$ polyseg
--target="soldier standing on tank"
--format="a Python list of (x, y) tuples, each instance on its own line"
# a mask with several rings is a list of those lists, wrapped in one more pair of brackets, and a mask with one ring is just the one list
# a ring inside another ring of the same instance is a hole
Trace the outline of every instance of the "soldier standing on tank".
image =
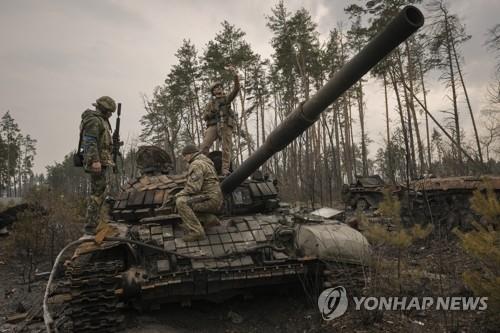
[(235, 113), (231, 108), (231, 104), (239, 91), (240, 87), (238, 74), (236, 69), (232, 64), (226, 67), (233, 73), (234, 79), (234, 87), (230, 94), (226, 96), (221, 82), (217, 82), (212, 85), (210, 89), (212, 96), (210, 101), (205, 108), (203, 119), (206, 121), (207, 128), (205, 132), (203, 141), (200, 147), (201, 151), (208, 156), (209, 149), (217, 138), (222, 139), (222, 171), (223, 175), (229, 174), (229, 168), (231, 159), (232, 145), (232, 134), (235, 121)]
[(80, 127), (83, 152), (83, 165), (85, 172), (90, 173), (91, 187), (91, 192), (87, 200), (86, 224), (83, 231), (87, 234), (95, 234), (107, 190), (109, 187), (109, 171), (114, 164), (112, 157), (112, 139), (111, 126), (108, 120), (116, 109), (116, 103), (110, 96), (102, 96), (93, 103), (95, 110), (87, 110), (83, 112)]
[(187, 179), (184, 189), (179, 192), (176, 196), (176, 208), (182, 220), (182, 226), (186, 233), (183, 238), (184, 241), (191, 241), (200, 240), (205, 238), (205, 232), (195, 212), (203, 214), (208, 223), (213, 222), (218, 223), (216, 216), (212, 213), (217, 213), (221, 208), (223, 201), (223, 196), (221, 191), (217, 174), (212, 161), (206, 156), (199, 152), (198, 148), (192, 144), (188, 144), (183, 148), (182, 153), (183, 158), (189, 165)]

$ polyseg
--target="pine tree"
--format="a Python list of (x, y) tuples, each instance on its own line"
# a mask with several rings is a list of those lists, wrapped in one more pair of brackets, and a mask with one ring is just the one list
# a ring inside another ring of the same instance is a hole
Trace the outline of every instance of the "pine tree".
[(20, 133), (20, 130), (18, 125), (8, 110), (0, 120), (0, 132), (6, 148), (5, 163), (5, 169), (1, 171), (4, 177), (2, 181), (5, 185), (7, 196), (16, 196), (16, 171), (17, 171), (20, 153), (20, 141), (22, 137)]
[(19, 177), (18, 175), (20, 186), (21, 194), (25, 194), (32, 184), (31, 183), (34, 175), (33, 170), (34, 163), (34, 158), (36, 154), (36, 140), (32, 139), (30, 135), (27, 135), (21, 139), (20, 157), (19, 170)]
[[(156, 87), (150, 101), (144, 96), (144, 105), (146, 113), (141, 119), (141, 124), (143, 128), (140, 138), (143, 141), (163, 148), (172, 157), (175, 166), (176, 151), (180, 148), (183, 139), (179, 137), (183, 121), (181, 117), (185, 117), (189, 113), (184, 112), (185, 101), (179, 93), (179, 83), (175, 81), (175, 76), (171, 73), (167, 79), (165, 85)], [(185, 132), (189, 138), (184, 137), (184, 140), (191, 141), (189, 130)]]
[(480, 270), (470, 271), (464, 272), (463, 277), (466, 284), (473, 290), (477, 296), (488, 296), (488, 312), (491, 317), (491, 325), (497, 324), (500, 319), (500, 233), (499, 229), (500, 219), (500, 203), (492, 187), (485, 178), (485, 184), (487, 189), (485, 193), (479, 189), (475, 191), (471, 200), (471, 206), (481, 217), (482, 223), (473, 222), (474, 230), (465, 234), (457, 229), (455, 232), (460, 238), (463, 249), (476, 260), (480, 266)]
[(441, 79), (450, 87), (451, 93), (452, 111), (448, 113), (453, 124), (452, 129), (458, 146), (455, 150), (458, 165), (455, 172), (463, 172), (461, 167), (463, 162), (462, 157), (462, 141), (458, 104), (458, 95), (457, 88), (459, 83), (457, 82), (458, 70), (457, 61), (458, 57), (456, 53), (458, 46), (471, 38), (465, 32), (464, 28), (455, 15), (450, 15), (443, 1), (432, 3), (431, 9), (435, 19), (432, 23), (432, 33), (430, 36), (430, 44), (433, 57), (434, 66), (442, 72)]

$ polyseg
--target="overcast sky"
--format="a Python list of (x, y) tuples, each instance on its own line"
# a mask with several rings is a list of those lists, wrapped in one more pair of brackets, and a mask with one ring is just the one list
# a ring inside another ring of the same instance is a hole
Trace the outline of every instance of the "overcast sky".
[[(276, 1), (255, 0), (249, 1), (198, 1), (123, 0), (47, 1), (1, 0), (0, 5), (0, 114), (10, 111), (23, 132), (38, 140), (35, 172), (44, 172), (46, 165), (53, 164), (77, 146), (80, 115), (100, 95), (109, 95), (123, 103), (122, 137), (136, 137), (140, 132), (139, 120), (143, 113), (141, 94), (150, 94), (155, 86), (162, 84), (170, 68), (175, 62), (174, 54), (184, 39), (190, 39), (200, 52), (221, 28), (220, 24), (224, 19), (246, 32), (246, 39), (255, 51), (267, 58), (272, 52), (269, 42), (272, 36), (266, 25), (266, 18)], [(500, 10), (500, 1), (476, 0), (477, 1), (460, 0), (451, 2), (450, 10), (462, 19), (472, 37), (463, 48), (466, 79), (474, 110), (478, 112), (485, 104), (486, 88), (492, 77), (494, 69), (494, 56), (483, 47), (487, 31), (497, 23)], [(302, 1), (295, 0), (284, 2), (291, 12), (303, 7), (310, 12), (323, 39), (327, 37), (328, 31), (347, 19), (343, 11), (349, 1), (318, 0)], [(379, 84), (368, 84), (367, 99), (367, 114), (368, 134), (376, 142), (369, 147), (373, 153), (382, 140), (379, 134), (383, 132), (383, 92)], [(448, 108), (445, 92), (437, 81), (431, 85), (430, 108), (435, 112)], [(469, 122), (465, 114), (465, 106), (461, 105), (465, 125)]]

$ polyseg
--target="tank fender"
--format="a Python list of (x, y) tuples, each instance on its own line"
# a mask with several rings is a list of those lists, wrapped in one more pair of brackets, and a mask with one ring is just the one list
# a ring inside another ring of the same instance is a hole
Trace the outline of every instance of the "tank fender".
[[(134, 264), (138, 264), (138, 259), (137, 250), (128, 243), (117, 241), (96, 241), (100, 236), (98, 232), (98, 235), (94, 237), (88, 236), (82, 236), (89, 238), (89, 242), (85, 242), (79, 245), (76, 250), (74, 256), (78, 256), (91, 253), (100, 252), (110, 252), (115, 250), (119, 248), (122, 248), (126, 254), (129, 263)], [(128, 226), (123, 224), (115, 223), (109, 223), (110, 228), (108, 234), (103, 237), (109, 236), (123, 238), (127, 238), (128, 232)]]
[(297, 246), (305, 256), (309, 256), (316, 257), (321, 260), (333, 260), (341, 262), (360, 264), (366, 265), (369, 264), (371, 253), (371, 248), (366, 238), (358, 231), (341, 222), (335, 221), (328, 221), (318, 224), (303, 224), (296, 226), (296, 238)]

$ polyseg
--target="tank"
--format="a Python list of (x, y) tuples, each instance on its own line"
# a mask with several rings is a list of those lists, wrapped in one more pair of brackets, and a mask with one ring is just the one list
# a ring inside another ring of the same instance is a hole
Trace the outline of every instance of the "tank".
[(410, 201), (411, 205), (409, 213), (415, 222), (431, 222), (442, 227), (446, 230), (449, 231), (456, 227), (465, 230), (470, 229), (473, 221), (480, 221), (482, 217), (473, 211), (470, 205), (470, 200), (475, 190), (486, 191), (487, 186), (491, 187), (498, 197), (500, 197), (500, 177), (496, 176), (466, 176), (444, 177), (428, 177), (413, 181), (410, 185)]
[[(179, 226), (180, 218), (175, 212), (174, 197), (185, 185), (185, 174), (171, 174), (168, 156), (154, 147), (144, 147), (143, 155), (152, 157), (139, 162), (144, 174), (125, 185), (112, 204), (109, 223), (100, 226), (95, 237), (81, 240), (71, 259), (66, 261), (58, 273), (59, 278), (47, 288), (49, 315), (44, 316), (46, 325), (59, 331), (96, 332), (120, 331), (123, 316), (120, 311), (123, 305), (143, 308), (168, 302), (179, 302), (185, 304), (197, 299), (213, 300), (222, 295), (245, 293), (248, 289), (280, 285), (313, 279), (326, 286), (339, 282), (332, 267), (362, 267), (370, 262), (370, 246), (363, 235), (345, 224), (318, 214), (293, 214), (288, 204), (280, 202), (276, 182), (260, 173), (259, 168), (275, 153), (283, 149), (315, 122), (324, 110), (374, 66), (422, 25), (424, 20), (420, 10), (408, 5), (369, 43), (310, 99), (301, 104), (273, 131), (262, 145), (228, 176), (220, 181), (225, 198), (224, 208), (219, 217), (220, 225), (206, 228), (206, 240), (185, 243), (182, 239), (183, 231)], [(151, 153), (155, 148), (158, 154)]]
[(401, 187), (397, 185), (392, 185), (386, 184), (384, 180), (378, 175), (362, 176), (356, 175), (356, 182), (349, 185), (344, 184), (342, 191), (342, 198), (347, 207), (354, 210), (363, 211), (375, 210), (379, 208), (379, 204), (384, 200), (384, 191), (391, 191), (389, 192), (397, 195), (401, 190)]

